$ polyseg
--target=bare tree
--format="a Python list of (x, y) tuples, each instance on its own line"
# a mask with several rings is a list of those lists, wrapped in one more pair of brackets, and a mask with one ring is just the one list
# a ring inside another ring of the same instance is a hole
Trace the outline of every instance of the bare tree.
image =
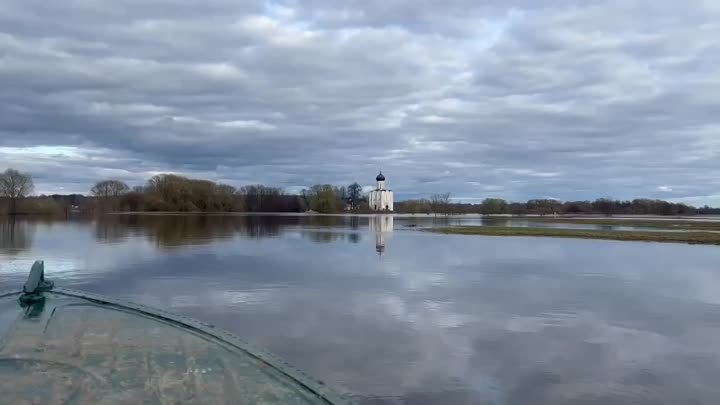
[(121, 181), (117, 180), (106, 180), (96, 183), (95, 185), (91, 190), (92, 194), (97, 197), (117, 197), (126, 193), (130, 190), (129, 186), (125, 183)]
[(237, 192), (237, 189), (233, 186), (227, 184), (221, 183), (217, 183), (217, 191), (224, 194), (233, 195)]
[(595, 200), (592, 204), (594, 209), (599, 212), (607, 216), (612, 216), (614, 209), (615, 204), (613, 199), (608, 197), (609, 198), (602, 198)]
[(432, 194), (430, 201), (431, 210), (436, 214), (440, 213), (445, 214), (449, 214), (450, 204), (450, 195), (452, 195), (448, 192), (446, 193)]
[(0, 175), (0, 196), (7, 197), (10, 202), (10, 208), (9, 212), (12, 214), (16, 214), (16, 203), (19, 198), (24, 198), (33, 191), (34, 187), (33, 181), (31, 176), (20, 172), (14, 169), (8, 169)]
[(101, 205), (104, 209), (118, 210), (119, 206), (119, 197), (129, 192), (130, 190), (129, 186), (124, 182), (117, 180), (105, 180), (99, 182), (91, 189), (91, 193), (98, 198)]
[(259, 184), (243, 186), (235, 193), (240, 196), (246, 210), (250, 212), (274, 212), (279, 211), (285, 194), (281, 188), (267, 186)]

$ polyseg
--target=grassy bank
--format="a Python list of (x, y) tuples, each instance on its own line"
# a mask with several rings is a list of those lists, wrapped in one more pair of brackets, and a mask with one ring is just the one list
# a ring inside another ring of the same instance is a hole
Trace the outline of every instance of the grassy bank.
[(526, 217), (522, 219), (539, 222), (550, 223), (584, 224), (595, 225), (622, 226), (630, 226), (650, 228), (681, 230), (716, 231), (720, 231), (720, 221), (716, 222), (697, 220), (669, 219), (660, 218), (652, 219), (620, 218), (562, 218), (540, 217)]
[(703, 232), (699, 231), (681, 232), (657, 232), (623, 231), (582, 230), (568, 229), (531, 228), (517, 227), (479, 227), (443, 227), (426, 229), (426, 231), (437, 233), (471, 235), (502, 236), (520, 236), (543, 237), (574, 238), (625, 241), (639, 241), (654, 242), (720, 245), (720, 233)]

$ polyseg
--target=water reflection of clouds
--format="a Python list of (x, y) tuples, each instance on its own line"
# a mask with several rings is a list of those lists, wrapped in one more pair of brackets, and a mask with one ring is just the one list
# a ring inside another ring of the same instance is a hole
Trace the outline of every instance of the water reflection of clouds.
[[(417, 401), (449, 384), (464, 386), (462, 397), (473, 401), (503, 398), (504, 403), (581, 403), (583, 396), (594, 395), (600, 397), (612, 394), (617, 401), (659, 399), (655, 394), (632, 395), (637, 386), (623, 381), (641, 378), (642, 369), (674, 369), (666, 358), (685, 359), (682, 348), (692, 347), (692, 341), (678, 343), (676, 338), (648, 330), (618, 326), (613, 323), (631, 323), (634, 318), (656, 318), (650, 308), (625, 318), (613, 310), (607, 313), (611, 320), (605, 319), (596, 312), (604, 307), (594, 302), (598, 297), (584, 295), (593, 285), (579, 285), (575, 294), (557, 295), (559, 284), (578, 284), (577, 276), (566, 272), (550, 272), (549, 294), (536, 294), (532, 283), (536, 272), (525, 275), (498, 270), (472, 295), (460, 293), (452, 300), (447, 300), (445, 291), (452, 283), (422, 290), (416, 288), (409, 297), (403, 288), (408, 282), (385, 283), (383, 273), (377, 273), (375, 288), (367, 288), (354, 271), (335, 273), (338, 269), (313, 270), (298, 279), (287, 275), (284, 264), (267, 272), (243, 273), (243, 280), (225, 284), (225, 290), (250, 288), (240, 293), (206, 293), (207, 300), (198, 302), (201, 308), (216, 308), (221, 305), (240, 313), (241, 324), (253, 324), (252, 332), (239, 326), (237, 332), (292, 358), (330, 381), (338, 381), (358, 392), (369, 392), (383, 398), (414, 397)], [(560, 312), (556, 307), (571, 304), (583, 307), (583, 298), (595, 310)], [(275, 282), (278, 272), (288, 284), (280, 289), (257, 289)], [(172, 291), (187, 291), (197, 287), (187, 284), (172, 282)], [(691, 393), (681, 384), (673, 387), (676, 399)], [(425, 271), (415, 266), (403, 273), (394, 273), (394, 277), (408, 276)], [(453, 283), (470, 269), (456, 270), (447, 275)], [(503, 297), (483, 290), (495, 287), (508, 294)], [(669, 378), (655, 371), (645, 378)], [(668, 302), (657, 311), (672, 309), (676, 303)], [(612, 298), (621, 306), (625, 300), (621, 294)], [(149, 286), (153, 292), (161, 289), (159, 279), (156, 286)], [(190, 312), (205, 313), (202, 309), (185, 308)], [(366, 381), (356, 375), (373, 375)], [(293, 342), (288, 341), (286, 330), (291, 332)], [(592, 284), (594, 278), (579, 278)]]
[[(372, 249), (373, 237), (360, 247), (349, 243), (320, 244), (303, 236), (304, 228), (291, 225), (272, 238), (221, 238), (210, 244), (188, 245), (181, 249), (161, 250), (138, 235), (119, 244), (145, 243), (154, 253), (138, 258), (111, 256), (115, 272), (87, 272), (87, 279), (74, 281), (93, 291), (117, 295), (191, 315), (230, 330), (252, 342), (269, 348), (333, 385), (357, 394), (364, 403), (489, 404), (692, 403), (712, 403), (720, 393), (715, 382), (720, 375), (720, 311), (711, 292), (720, 282), (716, 267), (720, 252), (713, 247), (571, 240), (445, 236), (410, 231), (394, 232), (391, 254), (378, 261)], [(100, 246), (87, 239), (82, 251)], [(329, 232), (348, 233), (341, 228)]]

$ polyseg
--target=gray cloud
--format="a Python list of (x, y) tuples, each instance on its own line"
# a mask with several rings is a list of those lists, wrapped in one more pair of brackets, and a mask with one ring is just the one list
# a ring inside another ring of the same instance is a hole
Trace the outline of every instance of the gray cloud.
[(0, 158), (5, 164), (34, 173), (39, 192), (86, 191), (95, 179), (112, 176), (137, 184), (156, 172), (170, 171), (213, 178), (235, 184), (262, 182), (293, 188), (319, 182), (370, 183), (380, 167), (401, 199), (445, 191), (467, 198), (498, 196), (513, 199), (553, 196), (562, 199), (651, 197), (685, 199), (694, 203), (720, 203), (720, 138), (716, 112), (720, 103), (720, 80), (715, 72), (720, 60), (720, 7), (713, 2), (697, 0), (681, 4), (666, 2), (489, 1), (362, 1), (338, 2), (323, 0), (263, 2), (208, 1), (202, 7), (174, 0), (89, 3), (80, 0), (52, 3), (8, 0), (0, 12)]

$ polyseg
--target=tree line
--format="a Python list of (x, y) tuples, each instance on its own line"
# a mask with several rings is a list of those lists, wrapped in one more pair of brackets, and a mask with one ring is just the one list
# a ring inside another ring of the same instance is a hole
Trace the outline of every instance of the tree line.
[(303, 190), (300, 194), (289, 194), (280, 188), (259, 184), (243, 186), (239, 188), (226, 184), (190, 178), (173, 174), (160, 174), (149, 179), (144, 186), (131, 188), (124, 182), (117, 180), (104, 180), (96, 183), (90, 191), (96, 201), (96, 209), (104, 211), (211, 212), (305, 212), (310, 210), (322, 213), (334, 213), (346, 211), (361, 211), (364, 200), (361, 187), (357, 182), (345, 187), (338, 187), (327, 184), (315, 185)]
[[(298, 194), (288, 194), (281, 188), (258, 184), (237, 188), (231, 185), (172, 174), (160, 174), (152, 177), (144, 185), (132, 187), (120, 180), (110, 179), (97, 182), (90, 190), (91, 197), (75, 194), (70, 195), (30, 196), (34, 189), (32, 176), (13, 169), (8, 169), (0, 174), (0, 214), (66, 214), (71, 211), (96, 212), (118, 211), (133, 212), (300, 212), (337, 213), (342, 212), (371, 213), (361, 186), (357, 182), (341, 187), (329, 184), (314, 185), (303, 190)], [(477, 204), (452, 202), (450, 193), (438, 193), (426, 199), (400, 201), (395, 203), (395, 212), (401, 213), (454, 214), (472, 213), (490, 215), (714, 215), (720, 215), (720, 208), (700, 207), (654, 199), (616, 200), (609, 198), (600, 198), (593, 201), (561, 201), (550, 199), (533, 199), (526, 202), (511, 202), (498, 198), (488, 198)]]
[(395, 203), (396, 212), (403, 213), (481, 214), (486, 215), (512, 215), (516, 216), (529, 215), (656, 215), (664, 216), (681, 215), (720, 215), (720, 208), (713, 208), (706, 205), (698, 208), (682, 203), (677, 203), (654, 199), (617, 200), (610, 198), (600, 198), (593, 201), (568, 201), (564, 202), (552, 199), (533, 199), (526, 202), (511, 202), (498, 198), (488, 198), (477, 204), (463, 203), (453, 203), (444, 198), (445, 195), (436, 195), (429, 199), (410, 200)]
[(344, 188), (328, 184), (315, 185), (303, 190), (300, 194), (288, 194), (282, 188), (258, 184), (244, 186), (239, 188), (226, 184), (172, 174), (160, 174), (152, 177), (144, 185), (132, 187), (120, 180), (110, 179), (99, 181), (89, 190), (91, 197), (76, 195), (30, 196), (34, 189), (32, 176), (10, 168), (0, 175), (0, 214), (60, 214), (72, 211), (93, 212), (125, 211), (140, 212), (304, 212), (310, 210), (322, 213), (334, 213), (346, 211), (367, 212), (367, 202), (357, 181)]
[(57, 195), (51, 196), (29, 196), (34, 190), (34, 183), (31, 176), (14, 169), (8, 169), (0, 174), (0, 215), (9, 214), (30, 214), (59, 215), (65, 213), (64, 206), (59, 201), (64, 198), (66, 199), (71, 196), (61, 196)]

